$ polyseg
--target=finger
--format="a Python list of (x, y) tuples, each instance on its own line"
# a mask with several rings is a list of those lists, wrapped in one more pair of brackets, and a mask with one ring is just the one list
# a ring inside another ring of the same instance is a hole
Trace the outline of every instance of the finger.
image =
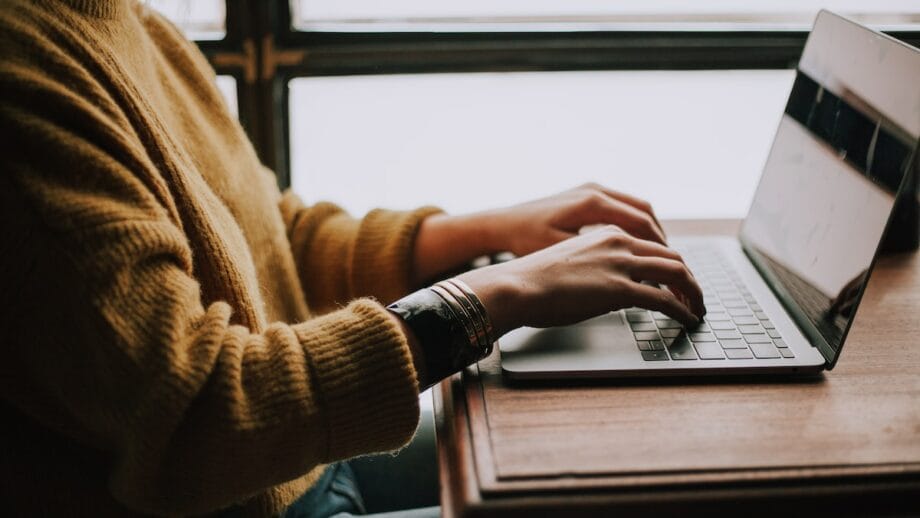
[(613, 190), (599, 184), (591, 183), (587, 187), (601, 192), (607, 196), (631, 206), (649, 215), (664, 236), (663, 229), (650, 203), (646, 201), (628, 194)]
[(630, 272), (635, 281), (650, 281), (660, 284), (664, 284), (680, 293), (676, 294), (679, 300), (681, 295), (686, 298), (685, 305), (698, 317), (705, 315), (705, 307), (701, 288), (690, 273), (685, 264), (676, 260), (657, 257), (636, 257)]
[(578, 230), (578, 234), (580, 235), (602, 230), (614, 230), (619, 231), (625, 233), (622, 228), (616, 225), (610, 224), (593, 224), (583, 226)]
[(665, 244), (665, 237), (656, 223), (648, 214), (620, 201), (606, 197), (600, 197), (595, 207), (597, 212), (595, 216), (602, 222), (617, 225), (631, 235), (647, 240)]
[(683, 257), (675, 250), (660, 243), (641, 239), (635, 239), (630, 245), (630, 251), (637, 256), (654, 256), (666, 258), (682, 262), (684, 262)]
[(658, 311), (667, 315), (679, 321), (688, 327), (693, 327), (699, 324), (700, 319), (692, 313), (688, 307), (680, 302), (674, 294), (666, 290), (638, 283), (632, 283), (629, 289), (630, 304), (654, 311)]
[[(638, 239), (634, 239), (629, 245), (630, 249), (634, 255), (642, 257), (660, 257), (669, 259), (680, 262), (686, 266), (682, 257), (678, 252), (670, 248), (654, 242)], [(695, 299), (687, 294), (678, 289), (675, 295), (683, 302), (688, 305)], [(705, 305), (699, 306), (694, 302), (693, 306), (694, 310), (702, 308), (702, 312), (696, 313), (701, 316), (705, 314)], [(687, 272), (695, 282), (695, 275), (686, 267)], [(669, 288), (674, 288), (674, 286), (669, 286)]]

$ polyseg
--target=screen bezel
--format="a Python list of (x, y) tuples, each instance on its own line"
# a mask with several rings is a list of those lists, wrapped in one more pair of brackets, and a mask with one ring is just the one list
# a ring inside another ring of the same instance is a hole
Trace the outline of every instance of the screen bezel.
[[(895, 210), (903, 198), (912, 193), (907, 193), (907, 186), (912, 185), (911, 180), (920, 181), (920, 135), (914, 141), (907, 167), (895, 192), (892, 207), (876, 246), (865, 277), (854, 300), (854, 309), (841, 335), (837, 349), (830, 344), (762, 258), (760, 254), (744, 235), (744, 223), (738, 233), (738, 238), (744, 252), (811, 344), (819, 350), (826, 362), (826, 370), (831, 370), (836, 365), (879, 257), (881, 246), (894, 218)], [(852, 24), (881, 37), (886, 44), (895, 44), (907, 47), (916, 52), (917, 50), (895, 39), (862, 26), (852, 21), (827, 11), (823, 10), (819, 13), (815, 26), (824, 17), (830, 17), (839, 22)], [(888, 118), (886, 126), (898, 130), (910, 140), (909, 133), (896, 125)], [(777, 132), (779, 132), (784, 119), (788, 116), (784, 110)], [(767, 161), (772, 156), (776, 143), (775, 137)], [(764, 177), (762, 175), (755, 194), (759, 189)], [(806, 73), (797, 66), (796, 73)]]

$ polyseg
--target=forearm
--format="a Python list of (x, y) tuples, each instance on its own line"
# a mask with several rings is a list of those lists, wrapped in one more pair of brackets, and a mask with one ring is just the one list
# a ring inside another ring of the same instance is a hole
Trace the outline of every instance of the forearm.
[(493, 254), (503, 250), (499, 243), (496, 221), (501, 216), (496, 212), (481, 212), (459, 216), (440, 214), (431, 216), (422, 221), (416, 241), (411, 279), (414, 287), (418, 287), (448, 272), (454, 271), (478, 257)]
[(408, 212), (375, 210), (359, 219), (353, 218), (340, 208), (330, 203), (320, 203), (307, 207), (289, 190), (281, 200), (280, 209), (285, 222), (293, 256), (305, 295), (312, 311), (320, 313), (333, 309), (343, 302), (367, 295), (385, 303), (401, 297), (417, 286), (413, 273), (417, 255), (415, 245), (421, 224), (440, 213), (439, 208), (425, 207)]

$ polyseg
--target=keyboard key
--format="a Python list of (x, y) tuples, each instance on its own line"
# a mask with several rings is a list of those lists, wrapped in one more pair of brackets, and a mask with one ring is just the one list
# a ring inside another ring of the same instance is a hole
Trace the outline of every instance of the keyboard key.
[(725, 322), (721, 321), (714, 322), (710, 322), (710, 328), (714, 330), (732, 330), (736, 329), (735, 324), (729, 321)]
[(670, 318), (664, 319), (656, 320), (657, 327), (661, 329), (668, 329), (681, 328), (682, 324)]
[(650, 350), (664, 350), (664, 346), (663, 341), (659, 340), (648, 341), (650, 348)]
[(754, 313), (754, 316), (760, 320), (767, 320), (769, 319), (765, 312), (759, 311), (758, 311)]
[(734, 322), (739, 325), (751, 325), (760, 323), (759, 320), (753, 317), (741, 316), (736, 317), (732, 317)]
[(722, 305), (727, 308), (747, 308), (747, 304), (744, 300), (740, 299), (722, 299)]
[(763, 334), (764, 330), (761, 326), (757, 325), (739, 325), (738, 328), (739, 332), (743, 334)]
[(637, 323), (630, 322), (630, 327), (634, 332), (639, 331), (655, 331), (656, 327), (654, 323), (650, 322), (635, 322)]
[(772, 338), (777, 339), (782, 338), (780, 334), (777, 330), (773, 329), (767, 329), (767, 334)]
[(759, 359), (781, 358), (780, 354), (772, 344), (768, 343), (755, 343), (750, 345), (751, 349), (755, 357)]
[(647, 351), (652, 350), (649, 341), (636, 341), (637, 345), (640, 351)]
[(716, 337), (712, 333), (704, 332), (690, 332), (689, 335), (691, 341), (696, 342), (716, 342)]
[(737, 339), (732, 339), (728, 340), (720, 340), (721, 347), (724, 349), (748, 349), (747, 344), (743, 340)]
[(750, 309), (754, 311), (762, 311), (762, 309), (760, 305), (755, 303), (751, 303), (753, 304), (750, 304)]
[(765, 334), (748, 334), (743, 336), (744, 340), (749, 344), (762, 343), (772, 344), (772, 339)]
[(753, 357), (751, 351), (746, 348), (744, 349), (727, 349), (724, 351), (726, 355), (729, 359), (752, 359)]
[(793, 352), (788, 348), (779, 348), (778, 350), (784, 359), (785, 358), (793, 358), (795, 357)]
[(668, 352), (669, 352), (672, 360), (694, 360), (698, 358), (693, 347), (686, 337), (680, 337), (673, 342), (668, 348)]
[(773, 341), (777, 348), (778, 347), (783, 348), (788, 347), (784, 340), (780, 339), (777, 339)]
[(774, 329), (775, 327), (773, 323), (769, 320), (762, 320), (760, 323), (764, 328), (769, 329)]
[(640, 341), (655, 340), (659, 339), (658, 333), (654, 331), (648, 332), (643, 332), (635, 332), (634, 335), (636, 340)]
[(710, 312), (705, 315), (705, 320), (710, 322), (719, 321), (726, 321), (730, 320), (729, 314), (725, 312)]
[(662, 320), (669, 319), (672, 318), (663, 313), (659, 312), (654, 312), (653, 311), (652, 316), (655, 320)]
[(715, 303), (703, 302), (708, 315), (710, 313), (723, 312), (725, 310), (721, 304)]
[(641, 312), (627, 312), (626, 316), (628, 321), (632, 323), (645, 322), (652, 322), (651, 316), (646, 310)]
[(680, 335), (683, 329), (663, 329), (659, 331), (663, 339), (664, 338), (674, 338)]
[(734, 316), (746, 316), (751, 317), (755, 314), (750, 310), (745, 307), (743, 308), (730, 308), (728, 311), (729, 315)]
[(654, 350), (652, 351), (641, 351), (641, 355), (645, 361), (666, 361), (669, 359), (667, 353), (662, 350), (660, 351)]
[(719, 330), (714, 332), (715, 336), (720, 340), (727, 339), (734, 339), (741, 340), (741, 335), (737, 331), (731, 330)]
[(700, 343), (694, 343), (694, 347), (695, 347), (700, 359), (725, 359), (721, 347), (716, 342), (704, 342)]

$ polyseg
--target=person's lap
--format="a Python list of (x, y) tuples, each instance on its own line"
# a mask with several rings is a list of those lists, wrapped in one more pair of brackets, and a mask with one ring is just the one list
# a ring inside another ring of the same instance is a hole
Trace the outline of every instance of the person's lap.
[(430, 412), (423, 412), (418, 432), (409, 445), (396, 454), (384, 454), (354, 459), (330, 465), (315, 486), (293, 503), (282, 516), (286, 518), (313, 518), (344, 517), (369, 514), (377, 518), (424, 518), (440, 516), (437, 471), (433, 417)]

